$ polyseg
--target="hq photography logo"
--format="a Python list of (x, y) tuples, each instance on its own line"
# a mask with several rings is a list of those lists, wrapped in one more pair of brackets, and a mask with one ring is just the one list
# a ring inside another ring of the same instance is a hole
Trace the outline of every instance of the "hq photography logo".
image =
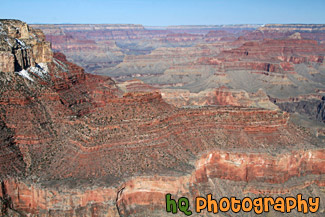
[[(265, 212), (268, 212), (272, 209), (278, 212), (283, 213), (289, 213), (296, 208), (297, 211), (305, 214), (309, 212), (314, 213), (318, 211), (320, 202), (320, 197), (310, 197), (307, 199), (303, 199), (302, 194), (299, 194), (295, 197), (279, 197), (275, 198), (271, 197), (262, 197), (254, 198), (246, 197), (242, 199), (238, 199), (235, 197), (229, 197), (231, 198), (223, 197), (218, 201), (212, 198), (212, 194), (209, 194), (204, 197), (195, 197), (195, 212), (200, 213), (204, 211), (215, 214), (219, 212), (223, 212), (225, 213), (231, 211), (235, 213), (244, 212), (254, 212), (257, 214), (261, 214)], [(166, 212), (175, 214), (179, 212), (177, 211), (184, 213), (187, 217), (193, 214), (192, 210), (190, 210), (190, 206), (189, 199), (185, 197), (181, 197), (177, 200), (172, 198), (171, 194), (165, 194)]]

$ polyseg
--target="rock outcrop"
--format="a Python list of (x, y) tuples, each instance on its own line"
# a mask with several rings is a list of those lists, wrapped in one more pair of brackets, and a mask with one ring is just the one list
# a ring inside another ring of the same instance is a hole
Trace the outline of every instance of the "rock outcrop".
[(0, 28), (1, 32), (0, 39), (1, 46), (0, 55), (1, 63), (0, 67), (0, 71), (6, 72), (19, 71), (26, 69), (31, 66), (35, 66), (36, 63), (48, 63), (52, 61), (52, 51), (50, 47), (50, 42), (45, 41), (45, 37), (42, 32), (30, 29), (27, 24), (16, 20), (0, 20)]

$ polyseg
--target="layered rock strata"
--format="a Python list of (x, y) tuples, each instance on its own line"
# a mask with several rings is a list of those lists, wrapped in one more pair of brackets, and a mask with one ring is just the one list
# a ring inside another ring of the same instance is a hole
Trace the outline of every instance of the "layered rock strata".
[[(230, 196), (245, 197), (286, 195), (294, 196), (298, 193), (303, 193), (304, 197), (317, 196), (324, 198), (324, 142), (321, 137), (316, 137), (306, 128), (299, 126), (292, 122), (290, 114), (278, 110), (247, 107), (236, 104), (237, 94), (225, 89), (220, 95), (228, 95), (228, 102), (217, 94), (208, 100), (216, 101), (213, 106), (193, 107), (176, 107), (166, 102), (160, 91), (137, 81), (117, 84), (109, 77), (87, 74), (81, 67), (69, 62), (60, 52), (43, 59), (43, 52), (34, 52), (36, 44), (30, 43), (23, 60), (30, 60), (23, 64), (19, 63), (22, 69), (18, 72), (15, 67), (10, 67), (10, 58), (6, 60), (0, 74), (0, 174), (1, 184), (0, 199), (1, 215), (6, 216), (166, 216), (164, 196), (169, 192), (175, 197), (187, 196), (192, 202), (196, 196), (213, 193), (215, 197)], [(14, 53), (25, 52), (21, 44), (38, 39), (37, 33), (26, 39), (10, 33), (12, 28), (21, 35), (37, 32), (27, 26), (26, 34), (24, 23), (14, 20), (1, 20), (2, 26), (1, 36), (5, 41), (19, 39), (7, 52), (17, 49)], [(321, 200), (319, 211), (309, 216), (324, 216), (324, 202)], [(254, 216), (254, 213), (230, 213), (226, 216)], [(269, 216), (275, 216), (279, 213), (269, 212)], [(251, 106), (249, 99), (243, 99)], [(210, 213), (201, 213), (207, 217)], [(297, 214), (290, 213), (289, 217)]]

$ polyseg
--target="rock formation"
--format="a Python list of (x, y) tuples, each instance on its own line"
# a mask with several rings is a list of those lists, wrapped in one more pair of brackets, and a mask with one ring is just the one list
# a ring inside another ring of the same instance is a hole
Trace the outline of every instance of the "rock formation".
[[(187, 196), (192, 202), (196, 196), (211, 193), (216, 197), (231, 196), (242, 197), (275, 196), (294, 196), (298, 193), (303, 193), (304, 197), (318, 196), (325, 199), (324, 190), (324, 140), (293, 121), (290, 114), (277, 109), (268, 99), (263, 89), (255, 93), (230, 90), (226, 88), (214, 90), (196, 99), (194, 94), (187, 93), (187, 97), (195, 99), (184, 101), (185, 105), (197, 104), (202, 106), (181, 106), (171, 97), (168, 105), (165, 91), (136, 80), (118, 83), (108, 77), (85, 73), (82, 68), (68, 61), (63, 53), (52, 53), (40, 32), (17, 20), (1, 20), (1, 40), (2, 50), (0, 76), (0, 172), (1, 188), (0, 195), (1, 215), (8, 216), (167, 216), (165, 209), (165, 193), (171, 193), (175, 197)], [(324, 215), (324, 202), (322, 199), (318, 213), (306, 215), (320, 217)], [(254, 216), (254, 213), (231, 213), (227, 216)], [(207, 61), (214, 67), (220, 67), (210, 58), (200, 60)], [(169, 48), (172, 55), (174, 51), (184, 52), (185, 48)], [(204, 49), (200, 50), (189, 48), (195, 57), (197, 52), (205, 53)], [(262, 109), (259, 103), (270, 103)], [(278, 213), (269, 212), (269, 216), (277, 216)], [(287, 216), (295, 216), (294, 211)]]
[(50, 42), (45, 41), (45, 37), (41, 31), (34, 30), (29, 28), (26, 23), (22, 23), (18, 21), (8, 20), (1, 20), (0, 30), (1, 30), (0, 40), (1, 46), (0, 57), (1, 61), (0, 70), (4, 72), (20, 71), (41, 62), (47, 63), (52, 61), (52, 51), (50, 47)]

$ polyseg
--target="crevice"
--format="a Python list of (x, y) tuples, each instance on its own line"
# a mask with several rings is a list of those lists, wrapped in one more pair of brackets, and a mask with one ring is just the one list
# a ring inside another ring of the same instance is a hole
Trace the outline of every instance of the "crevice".
[(116, 201), (116, 205), (117, 211), (120, 217), (122, 217), (122, 215), (120, 209), (118, 205), (118, 201), (122, 194), (124, 189), (126, 188), (124, 187), (120, 189), (117, 193)]
[(15, 51), (16, 50), (12, 50), (12, 53), (14, 57), (14, 66), (15, 72), (18, 72), (22, 70), (22, 68), (18, 61)]
[(1, 203), (2, 203), (1, 210), (1, 215), (3, 216), (8, 214), (8, 210), (13, 208), (13, 206), (11, 198), (7, 193), (6, 187), (4, 181), (1, 181), (1, 189), (2, 197), (0, 197)]

